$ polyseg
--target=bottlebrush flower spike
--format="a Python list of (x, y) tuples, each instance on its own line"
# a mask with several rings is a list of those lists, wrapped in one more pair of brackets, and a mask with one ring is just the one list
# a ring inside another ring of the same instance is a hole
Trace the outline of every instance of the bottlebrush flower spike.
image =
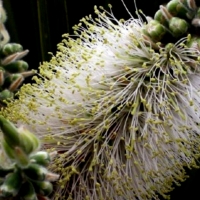
[[(200, 63), (198, 43), (193, 35), (189, 35), (191, 29), (184, 29), (183, 36), (177, 35), (175, 29), (172, 35), (168, 22), (162, 17), (167, 7), (157, 12), (155, 19), (165, 27), (169, 36), (171, 33), (172, 42), (166, 42), (167, 40), (154, 41), (154, 34), (141, 18), (137, 19), (132, 18), (127, 21), (122, 20), (118, 21), (112, 14), (104, 10), (100, 12), (95, 6), (95, 13), (99, 16), (95, 20), (90, 16), (83, 18), (75, 28), (76, 38), (65, 35), (65, 39), (58, 46), (59, 51), (50, 62), (45, 62), (40, 68), (40, 74), (34, 78), (36, 83), (31, 85), (27, 84), (22, 87), (19, 93), (19, 99), (9, 103), (7, 108), (1, 113), (17, 123), (24, 123), (43, 140), (44, 148), (56, 150), (60, 153), (50, 167), (52, 171), (61, 174), (53, 199), (71, 199), (76, 200), (91, 199), (95, 200), (108, 199), (115, 200), (158, 199), (158, 193), (167, 199), (169, 197), (165, 194), (172, 190), (172, 183), (179, 184), (187, 178), (183, 167), (196, 167), (195, 159), (199, 157), (200, 133), (199, 125), (200, 115), (200, 95), (199, 91), (200, 81)], [(156, 22), (157, 31), (161, 30)], [(196, 7), (192, 12), (196, 13)], [(185, 4), (191, 1), (184, 1)]]

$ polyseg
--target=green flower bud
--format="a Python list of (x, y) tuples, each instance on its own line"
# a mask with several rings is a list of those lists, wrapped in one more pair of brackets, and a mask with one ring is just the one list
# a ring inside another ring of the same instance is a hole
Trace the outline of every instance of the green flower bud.
[(167, 8), (161, 5), (159, 10), (155, 13), (154, 19), (160, 23), (167, 28), (168, 28), (169, 22), (169, 21), (172, 17), (172, 16), (167, 9)]
[(200, 7), (197, 11), (195, 16), (193, 20), (192, 21), (192, 25), (196, 27), (200, 27)]
[(24, 151), (25, 153), (29, 154), (39, 149), (40, 145), (40, 141), (39, 140), (36, 136), (37, 135), (35, 135), (23, 127), (19, 127), (18, 130), (18, 131), (20, 135), (20, 146)]
[(49, 153), (45, 151), (40, 151), (31, 156), (30, 157), (31, 162), (36, 163), (43, 166), (47, 166), (50, 162), (51, 161)]
[(194, 37), (193, 37), (185, 44), (190, 48), (195, 48), (200, 50), (200, 38)]
[(22, 168), (23, 168), (27, 167), (29, 163), (29, 159), (26, 153), (19, 147), (14, 147), (15, 156), (15, 160), (19, 167), (20, 166)]
[(0, 93), (0, 99), (1, 101), (6, 99), (13, 98), (14, 97), (14, 93), (10, 91), (7, 89), (6, 89), (1, 92)]
[(40, 165), (34, 163), (30, 163), (28, 167), (23, 170), (26, 175), (27, 176), (31, 179), (33, 180), (40, 181), (44, 181), (46, 177), (46, 175), (48, 172), (48, 170), (44, 167)]
[(13, 74), (9, 75), (5, 80), (5, 84), (3, 85), (7, 86), (10, 85), (8, 89), (11, 91), (15, 91), (21, 84), (24, 80), (24, 77), (20, 74)]
[(35, 190), (31, 182), (28, 181), (24, 183), (21, 187), (19, 195), (20, 195), (20, 199), (25, 200), (38, 200)]
[(169, 28), (171, 32), (174, 37), (179, 37), (186, 33), (188, 29), (188, 23), (184, 20), (177, 17), (174, 17), (170, 19), (169, 24)]
[(19, 146), (20, 142), (19, 135), (19, 133), (17, 129), (10, 121), (6, 119), (2, 116), (0, 116), (0, 127), (3, 133), (4, 137), (5, 140), (8, 145), (12, 148), (17, 147), (15, 146)]
[(17, 52), (23, 51), (23, 49), (22, 45), (15, 43), (8, 43), (6, 44), (2, 47), (1, 52), (4, 56), (7, 56)]
[(0, 197), (12, 197), (18, 194), (19, 191), (23, 180), (22, 181), (22, 177), (19, 171), (14, 171), (16, 172), (11, 173), (6, 176), (5, 180), (1, 186), (0, 187)]
[(33, 183), (37, 193), (43, 195), (43, 196), (47, 196), (52, 193), (53, 189), (53, 187), (52, 183), (51, 183), (48, 181), (37, 181), (33, 182)]
[(196, 0), (179, 0), (181, 3), (191, 10), (196, 11), (197, 7), (195, 1)]
[(2, 147), (5, 153), (8, 157), (8, 158), (12, 160), (13, 159), (15, 159), (15, 154), (14, 149), (10, 147), (4, 139), (2, 139), (1, 142)]
[(18, 79), (22, 77), (23, 76), (19, 73), (15, 74), (10, 74), (10, 75), (6, 77), (5, 82), (5, 84), (6, 86), (11, 84)]
[(168, 21), (163, 14), (164, 13), (160, 10), (159, 10), (155, 13), (154, 18), (156, 20), (163, 25), (167, 27), (168, 25)]
[(17, 52), (8, 56), (7, 56), (2, 60), (1, 61), (2, 66), (3, 65), (7, 65), (15, 61), (20, 59), (26, 55), (28, 54), (29, 50), (25, 50), (21, 52)]
[(155, 41), (160, 41), (166, 33), (166, 28), (157, 21), (156, 20), (152, 20), (147, 24), (146, 29), (146, 31), (151, 38)]
[(5, 70), (11, 73), (18, 73), (26, 71), (28, 68), (28, 63), (22, 60), (18, 60), (18, 61), (13, 62), (5, 66), (4, 67)]
[(191, 19), (194, 14), (192, 14), (190, 9), (186, 9), (188, 8), (182, 4), (179, 0), (172, 0), (167, 4), (166, 8), (167, 6), (167, 9), (170, 13), (171, 14), (174, 16), (180, 17), (180, 18), (184, 17), (183, 18), (187, 17), (187, 18)]

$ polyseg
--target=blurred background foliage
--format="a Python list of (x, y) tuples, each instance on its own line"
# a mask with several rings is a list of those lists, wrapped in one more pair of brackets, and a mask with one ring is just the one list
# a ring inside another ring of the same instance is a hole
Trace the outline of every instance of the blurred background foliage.
[[(30, 69), (37, 69), (41, 62), (50, 60), (51, 56), (48, 52), (56, 53), (57, 45), (62, 39), (62, 34), (67, 33), (74, 34), (72, 29), (73, 25), (78, 24), (79, 20), (83, 17), (90, 14), (94, 16), (94, 5), (101, 6), (108, 10), (108, 3), (112, 4), (112, 10), (116, 18), (121, 19), (119, 18), (127, 19), (130, 17), (120, 0), (89, 0), (85, 1), (77, 0), (15, 0), (4, 0), (3, 3), (5, 10), (6, 8), (8, 18), (6, 23), (6, 27), (11, 37), (11, 42), (20, 43), (24, 48), (30, 50), (30, 52), (24, 59), (29, 63)], [(171, 194), (171, 200), (196, 200), (200, 199), (200, 192), (199, 194), (200, 186), (200, 170), (195, 169), (188, 171), (190, 178), (179, 187), (175, 185), (175, 190)], [(169, 1), (157, 0), (136, 0), (137, 8), (142, 10), (147, 16), (154, 16), (154, 14), (158, 9), (160, 4), (164, 4)], [(135, 16), (134, 0), (123, 0), (132, 15)], [(31, 80), (29, 78), (26, 82)]]

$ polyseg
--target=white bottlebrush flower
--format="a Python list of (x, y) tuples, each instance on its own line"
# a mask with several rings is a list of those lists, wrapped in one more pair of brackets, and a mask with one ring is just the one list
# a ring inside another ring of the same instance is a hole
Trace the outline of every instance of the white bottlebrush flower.
[(102, 12), (95, 8), (98, 18), (94, 21), (91, 16), (82, 19), (80, 24), (74, 27), (77, 35), (73, 37), (67, 36), (58, 47), (59, 51), (55, 57), (49, 62), (45, 62), (40, 68), (39, 78), (35, 77), (36, 83), (32, 85), (27, 84), (22, 87), (19, 93), (19, 99), (9, 104), (4, 114), (16, 123), (25, 124), (44, 140), (44, 148), (55, 149), (60, 152), (60, 156), (49, 168), (62, 175), (57, 184), (54, 199), (95, 200), (118, 200), (157, 199), (159, 194), (167, 198), (166, 193), (171, 190), (172, 183), (178, 184), (186, 178), (184, 166), (196, 166), (195, 160), (199, 155), (200, 133), (199, 125), (200, 115), (200, 95), (199, 88), (200, 84), (199, 53), (198, 48), (190, 48), (186, 46), (190, 38), (183, 38), (175, 44), (170, 43), (163, 47), (159, 44), (153, 43), (143, 32), (144, 24), (141, 19), (132, 18), (127, 21), (118, 21), (112, 13)]

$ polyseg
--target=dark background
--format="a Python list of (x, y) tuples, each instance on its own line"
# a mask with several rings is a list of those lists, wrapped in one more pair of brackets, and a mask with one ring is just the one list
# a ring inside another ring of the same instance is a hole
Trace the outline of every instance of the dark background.
[[(39, 65), (42, 61), (48, 61), (51, 57), (48, 52), (56, 53), (57, 45), (62, 39), (61, 35), (65, 33), (73, 34), (72, 26), (78, 23), (81, 18), (87, 15), (94, 13), (94, 5), (100, 5), (107, 9), (107, 5), (109, 2), (113, 6), (112, 10), (117, 19), (121, 18), (128, 19), (129, 17), (126, 10), (120, 0), (47, 0), (4, 0), (4, 7), (7, 12), (8, 19), (6, 23), (6, 27), (11, 37), (11, 42), (21, 43), (25, 49), (29, 49), (30, 53), (23, 59), (28, 62), (31, 69), (37, 69)], [(176, 187), (174, 191), (171, 194), (171, 200), (196, 200), (200, 199), (200, 170), (193, 170), (188, 172), (191, 177), (180, 187)], [(159, 9), (159, 5), (166, 3), (169, 1), (157, 0), (136, 0), (138, 9), (140, 9), (148, 16), (154, 16), (154, 13)], [(134, 0), (124, 0), (125, 3), (132, 15), (135, 15)]]
[[(28, 61), (31, 68), (37, 68), (41, 61), (49, 60), (50, 56), (47, 52), (51, 52), (55, 54), (57, 48), (56, 46), (62, 39), (61, 35), (65, 33), (73, 34), (72, 26), (78, 23), (81, 18), (87, 15), (94, 13), (94, 5), (100, 6), (104, 6), (104, 8), (108, 8), (107, 5), (109, 3), (113, 5), (113, 11), (116, 17), (116, 18), (121, 18), (128, 19), (129, 17), (121, 1), (121, 0), (50, 0), (3, 0), (4, 6), (7, 12), (8, 19), (6, 23), (6, 27), (10, 34), (12, 42), (16, 42), (22, 44), (25, 49), (29, 49), (30, 52), (26, 59)], [(153, 15), (158, 8), (160, 4), (167, 1), (157, 0), (145, 0), (147, 1), (140, 0), (136, 0), (138, 8), (143, 10), (146, 15)], [(132, 14), (135, 15), (134, 0), (123, 0)]]

